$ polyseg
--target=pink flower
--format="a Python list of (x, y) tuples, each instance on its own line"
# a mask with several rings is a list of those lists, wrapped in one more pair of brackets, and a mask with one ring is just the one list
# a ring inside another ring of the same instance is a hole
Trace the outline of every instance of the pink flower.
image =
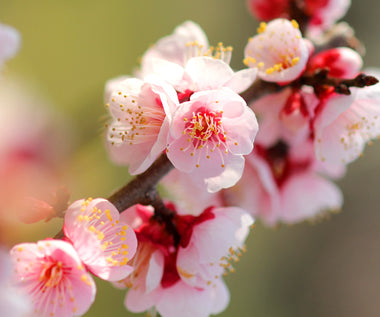
[(293, 80), (300, 76), (304, 69), (309, 56), (310, 43), (302, 38), (297, 22), (293, 20), (289, 21), (285, 19), (277, 19), (267, 24), (262, 22), (258, 31), (259, 34), (250, 39), (245, 49), (245, 57), (244, 62), (248, 67), (258, 67), (258, 76), (264, 80), (274, 82), (288, 82)]
[(377, 138), (380, 134), (380, 110), (378, 106), (380, 99), (380, 83), (373, 86), (364, 88), (351, 88), (352, 94), (348, 96), (333, 94), (325, 100), (320, 103), (314, 124), (315, 134), (315, 140), (314, 145), (317, 158), (323, 162), (327, 162), (333, 164), (346, 164), (351, 162), (358, 158), (362, 153), (366, 144), (371, 140)]
[(144, 78), (149, 75), (156, 75), (164, 79), (174, 87), (179, 92), (184, 93), (189, 90), (193, 92), (224, 87), (228, 87), (238, 93), (247, 89), (254, 82), (257, 70), (253, 68), (234, 72), (229, 65), (232, 52), (232, 47), (224, 47), (221, 42), (215, 47), (209, 47), (206, 36), (201, 28), (190, 20), (177, 27), (173, 34), (162, 39), (145, 53), (142, 59), (141, 72), (140, 76)]
[(105, 280), (111, 281), (115, 281), (123, 279), (131, 273), (134, 269), (126, 263), (134, 256), (137, 245), (136, 237), (131, 227), (123, 222), (119, 222), (119, 213), (115, 207), (105, 199), (98, 198), (96, 199), (78, 200), (69, 207), (65, 215), (64, 230), (66, 236), (70, 239), (80, 258), (93, 274)]
[(190, 173), (200, 186), (205, 186), (209, 192), (215, 192), (223, 188), (229, 187), (236, 183), (243, 173), (244, 161), (243, 155), (249, 154), (253, 147), (253, 141), (258, 129), (256, 118), (254, 114), (247, 106), (242, 98), (228, 88), (198, 92), (191, 95), (190, 101), (182, 103), (175, 113), (171, 124), (167, 150), (167, 156), (176, 168), (183, 172)]
[(169, 85), (156, 78), (151, 78), (147, 81), (131, 78), (123, 81), (118, 84), (111, 95), (107, 106), (111, 114), (113, 121), (108, 127), (107, 140), (108, 150), (113, 161), (120, 164), (128, 164), (130, 173), (134, 175), (144, 172), (154, 161), (166, 147), (166, 140), (171, 117), (178, 103), (177, 95), (173, 88)]
[(0, 315), (8, 317), (23, 317), (30, 316), (31, 308), (30, 302), (28, 296), (17, 290), (14, 286), (10, 284), (10, 280), (12, 269), (11, 262), (9, 256), (5, 251), (0, 248)]
[(197, 216), (176, 213), (174, 206), (169, 203), (167, 207), (173, 210), (173, 220), (179, 239), (177, 244), (172, 232), (162, 223), (153, 217), (153, 207), (137, 205), (123, 212), (121, 218), (131, 223), (135, 229), (139, 242), (137, 253), (133, 260), (135, 271), (126, 280), (119, 282), (119, 286), (130, 286), (125, 303), (128, 309), (134, 312), (141, 312), (155, 307), (163, 317), (172, 317), (182, 315), (190, 317), (207, 316), (221, 312), (226, 308), (229, 300), (229, 293), (221, 277), (223, 273), (233, 270), (228, 261), (234, 261), (240, 254), (240, 249), (244, 249), (243, 244), (253, 220), (249, 215), (237, 208), (208, 208)]
[(0, 66), (7, 60), (11, 58), (18, 52), (20, 46), (21, 38), (20, 40), (20, 35), (17, 30), (10, 26), (2, 24), (0, 24)]
[(13, 263), (15, 267), (13, 277), (14, 285), (29, 295), (34, 307), (34, 316), (45, 317), (66, 317), (83, 315), (89, 308), (95, 299), (96, 287), (92, 277), (88, 274), (73, 247), (68, 242), (56, 240), (45, 240), (35, 243), (24, 243), (14, 246), (10, 252)]

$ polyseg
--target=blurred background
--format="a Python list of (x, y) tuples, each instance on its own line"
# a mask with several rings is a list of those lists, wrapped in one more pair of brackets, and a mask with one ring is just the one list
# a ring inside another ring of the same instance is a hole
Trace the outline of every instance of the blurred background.
[[(0, 22), (14, 26), (22, 35), (22, 46), (19, 54), (3, 67), (0, 91), (0, 102), (12, 105), (19, 99), (19, 104), (31, 104), (32, 112), (25, 111), (25, 120), (16, 119), (14, 125), (21, 130), (39, 120), (39, 113), (51, 127), (41, 132), (51, 146), (41, 162), (49, 161), (49, 169), (31, 173), (29, 186), (33, 187), (33, 180), (65, 184), (71, 191), (71, 201), (84, 197), (107, 197), (111, 192), (125, 183), (129, 177), (126, 168), (114, 166), (109, 162), (103, 144), (102, 134), (106, 117), (103, 101), (104, 84), (108, 79), (124, 74), (131, 74), (143, 52), (159, 38), (171, 33), (175, 26), (189, 19), (199, 23), (205, 31), (211, 44), (221, 42), (234, 47), (232, 66), (237, 69), (242, 68), (243, 50), (248, 38), (256, 33), (257, 22), (247, 12), (244, 0), (194, 0), (190, 1), (152, 0), (68, 0), (62, 1), (40, 0), (35, 1), (1, 0), (0, 5)], [(367, 148), (363, 157), (349, 166), (347, 175), (339, 184), (345, 196), (343, 211), (317, 224), (306, 223), (269, 229), (258, 224), (247, 241), (248, 252), (236, 266), (236, 272), (226, 277), (231, 293), (231, 304), (221, 316), (300, 317), (332, 316), (337, 317), (380, 316), (380, 159), (380, 141), (372, 146)], [(344, 20), (350, 23), (367, 48), (365, 66), (380, 67), (379, 14), (380, 4), (378, 0), (353, 0), (352, 7)], [(61, 227), (61, 220), (29, 225), (17, 225), (11, 222), (0, 228), (3, 243), (9, 246), (24, 241), (35, 241), (55, 234)], [(125, 293), (97, 279), (98, 290), (96, 302), (85, 316), (134, 316), (125, 310), (123, 303)], [(12, 93), (4, 96), (11, 85)]]

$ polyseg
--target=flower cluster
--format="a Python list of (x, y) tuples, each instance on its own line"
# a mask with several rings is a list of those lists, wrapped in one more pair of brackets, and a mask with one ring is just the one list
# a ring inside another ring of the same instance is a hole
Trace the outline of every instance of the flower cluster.
[(107, 106), (112, 117), (112, 123), (108, 126), (107, 141), (111, 158), (117, 163), (129, 165), (129, 173), (134, 174), (143, 173), (164, 150), (167, 154), (168, 158), (175, 167), (182, 172), (191, 175), (199, 186), (213, 192), (233, 186), (240, 178), (244, 168), (244, 156), (252, 152), (254, 139), (258, 129), (257, 121), (253, 112), (238, 94), (248, 88), (253, 82), (256, 76), (257, 70), (253, 68), (234, 72), (229, 65), (232, 48), (220, 44), (215, 48), (208, 46), (207, 39), (200, 27), (192, 22), (187, 22), (177, 28), (172, 35), (164, 38), (146, 52), (142, 59), (142, 63), (138, 78), (124, 78), (113, 80), (106, 86)]
[[(380, 71), (362, 72), (363, 59), (354, 48), (334, 46), (325, 33), (346, 11), (350, 1), (249, 0), (250, 12), (269, 23), (262, 22), (254, 36), (248, 40), (244, 52), (245, 69), (234, 71), (230, 66), (232, 48), (219, 43), (214, 47), (209, 45), (206, 35), (196, 23), (187, 21), (146, 51), (133, 77), (124, 75), (108, 81), (105, 90), (105, 101), (110, 120), (106, 127), (106, 146), (112, 162), (129, 167), (129, 173), (138, 176), (107, 199), (102, 198), (79, 200), (69, 205), (67, 192), (58, 190), (53, 203), (34, 200), (36, 206), (25, 222), (32, 222), (57, 216), (64, 217), (63, 230), (53, 239), (15, 245), (10, 252), (13, 269), (10, 296), (18, 297), (20, 291), (28, 297), (31, 308), (27, 316), (82, 316), (95, 300), (96, 286), (90, 273), (120, 288), (128, 288), (124, 306), (132, 312), (157, 312), (164, 317), (186, 316), (203, 317), (220, 313), (228, 306), (230, 295), (222, 276), (235, 270), (232, 264), (245, 252), (245, 241), (256, 217), (269, 227), (281, 223), (294, 223), (318, 217), (341, 208), (344, 196), (332, 181), (344, 175), (347, 164), (360, 157), (366, 144), (380, 135), (380, 87), (377, 83)], [(18, 37), (14, 30), (0, 26), (0, 55), (0, 64), (15, 53)], [(163, 200), (156, 188), (161, 179), (170, 201)], [(4, 297), (0, 288), (0, 304)]]

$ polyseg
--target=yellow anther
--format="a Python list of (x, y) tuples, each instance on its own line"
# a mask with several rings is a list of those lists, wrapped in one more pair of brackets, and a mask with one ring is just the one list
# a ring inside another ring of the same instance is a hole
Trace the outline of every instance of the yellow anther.
[(265, 32), (267, 25), (265, 22), (261, 22), (259, 28), (258, 27), (257, 31), (259, 34)]
[(291, 19), (291, 22), (294, 28), (299, 29), (299, 25), (297, 21), (293, 19), (292, 21)]

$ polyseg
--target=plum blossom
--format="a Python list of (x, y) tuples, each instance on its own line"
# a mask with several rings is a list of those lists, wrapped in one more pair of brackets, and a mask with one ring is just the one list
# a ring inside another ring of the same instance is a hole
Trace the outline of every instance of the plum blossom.
[(95, 275), (105, 280), (112, 281), (120, 280), (124, 278), (132, 272), (133, 268), (126, 263), (134, 256), (137, 246), (137, 242), (135, 234), (132, 228), (125, 223), (119, 221), (119, 213), (115, 207), (108, 201), (104, 199), (98, 198), (96, 199), (79, 200), (70, 205), (65, 215), (64, 230), (65, 235), (71, 240), (80, 258), (91, 272)]
[(27, 317), (31, 315), (31, 304), (27, 295), (21, 292), (20, 292), (11, 285), (10, 280), (12, 269), (11, 261), (8, 253), (1, 249), (0, 250), (0, 315), (10, 317)]
[(6, 25), (0, 23), (0, 66), (7, 60), (13, 57), (18, 51), (20, 46), (21, 38), (20, 40), (20, 35), (17, 30), (10, 26)]
[(215, 192), (223, 188), (229, 187), (236, 183), (242, 174), (244, 166), (244, 156), (252, 151), (254, 138), (258, 129), (257, 121), (255, 115), (247, 106), (242, 98), (228, 88), (198, 92), (191, 95), (190, 100), (182, 103), (175, 113), (172, 120), (168, 139), (167, 154), (168, 158), (179, 171), (190, 173), (199, 186), (205, 186), (209, 192)]
[(245, 49), (245, 57), (244, 62), (248, 67), (258, 67), (258, 75), (261, 79), (272, 82), (277, 82), (281, 83), (288, 82), (295, 79), (300, 76), (303, 71), (308, 60), (310, 47), (310, 42), (302, 38), (298, 24), (295, 20), (289, 21), (285, 19), (276, 19), (267, 24), (262, 22), (258, 30), (259, 34), (249, 39), (249, 41)]
[(112, 123), (108, 126), (107, 139), (108, 149), (112, 160), (119, 164), (128, 164), (130, 173), (134, 175), (144, 172), (162, 152), (166, 146), (166, 142), (171, 116), (178, 104), (178, 99), (175, 91), (171, 86), (156, 78), (150, 78), (150, 80), (144, 81), (134, 78), (130, 78), (119, 83), (111, 95), (106, 106), (109, 110), (112, 117)]
[(380, 111), (378, 105), (380, 101), (380, 83), (376, 85), (359, 89), (357, 88), (351, 88), (352, 94), (348, 96), (333, 94), (325, 100), (322, 100), (319, 106), (319, 111), (314, 123), (315, 135), (315, 140), (314, 145), (317, 158), (323, 162), (327, 162), (333, 164), (347, 164), (358, 158), (362, 153), (366, 144), (371, 140), (377, 138), (380, 134)]
[(89, 275), (71, 244), (64, 241), (50, 239), (37, 242), (38, 243), (24, 243), (14, 246), (10, 252), (14, 268), (12, 280), (15, 286), (29, 295), (31, 299), (34, 310), (33, 316), (44, 317), (48, 317), (52, 316), (61, 317), (79, 316), (84, 314), (89, 308), (95, 299), (96, 287), (91, 275)]
[(141, 71), (138, 76), (145, 78), (146, 76), (154, 74), (164, 79), (174, 87), (179, 92), (184, 93), (187, 91), (199, 91), (209, 89), (215, 89), (223, 87), (228, 87), (238, 93), (244, 91), (252, 84), (255, 79), (257, 70), (254, 68), (241, 70), (235, 73), (229, 65), (232, 53), (232, 47), (224, 47), (222, 43), (218, 43), (216, 47), (209, 46), (207, 38), (203, 31), (198, 25), (191, 21), (187, 21), (176, 28), (173, 34), (166, 37), (158, 41), (158, 43), (147, 51), (142, 58)]
[[(174, 213), (173, 221), (179, 236), (179, 244), (175, 243), (173, 236), (167, 228), (153, 217), (153, 207), (137, 205), (130, 208), (122, 213), (121, 219), (131, 223), (135, 230), (139, 241), (139, 245), (136, 255), (132, 261), (135, 271), (125, 280), (118, 283), (120, 287), (125, 286), (129, 287), (125, 303), (128, 309), (134, 312), (142, 312), (154, 307), (164, 317), (169, 317), (181, 315), (190, 317), (201, 316), (207, 317), (211, 314), (217, 314), (225, 309), (229, 300), (229, 293), (221, 277), (223, 273), (233, 269), (228, 261), (232, 261), (239, 256), (249, 229), (253, 222), (252, 218), (246, 213), (238, 208), (208, 208), (197, 216), (181, 213), (176, 213), (173, 204), (166, 204)], [(190, 257), (191, 261), (187, 262)]]

